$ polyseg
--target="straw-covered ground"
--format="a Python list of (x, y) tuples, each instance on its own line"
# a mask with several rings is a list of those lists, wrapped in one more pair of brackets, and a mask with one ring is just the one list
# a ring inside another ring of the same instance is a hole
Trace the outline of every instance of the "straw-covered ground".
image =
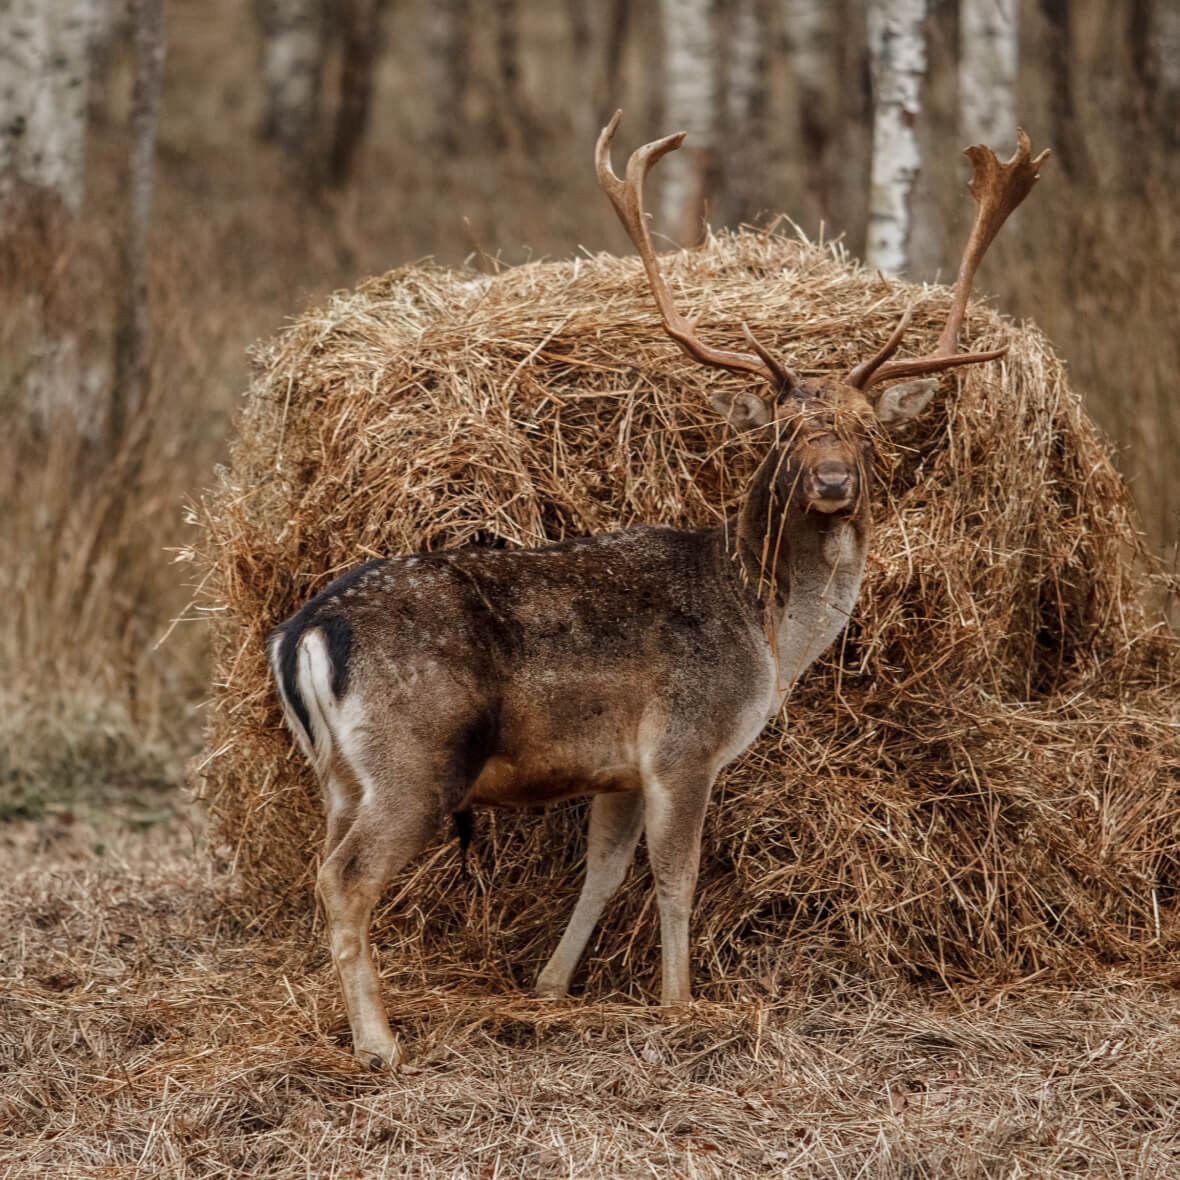
[[(1013, 989), (962, 989), (951, 995), (870, 979), (804, 951), (793, 971), (750, 977), (738, 998), (670, 1016), (614, 993), (556, 1004), (530, 999), (501, 971), (482, 976), (443, 964), (394, 967), (385, 985), (396, 1020), (415, 1053), (407, 1068), (385, 1078), (358, 1072), (349, 1050), (335, 978), (310, 914), (297, 919), (283, 939), (235, 921), (234, 881), (215, 871), (184, 829), (130, 833), (50, 822), (0, 828), (0, 987), (0, 1177), (9, 1178), (397, 1177), (498, 1178), (764, 1177), (947, 1180), (1010, 1177), (1175, 1177), (1180, 1167), (1180, 1035), (1175, 992), (1109, 973), (1069, 990), (1037, 982)], [(473, 884), (465, 901), (474, 923), (491, 899)]]
[[(15, 1177), (681, 1177), (1170, 1177), (1180, 1171), (1180, 1028), (1176, 1016), (1177, 697), (1174, 647), (1138, 594), (1150, 577), (1120, 483), (1045, 340), (978, 307), (969, 316), (972, 344), (1010, 343), (1007, 361), (945, 379), (935, 409), (881, 460), (876, 548), (858, 614), (838, 650), (809, 673), (782, 720), (724, 778), (710, 813), (693, 936), (697, 1004), (670, 1013), (653, 1006), (655, 927), (643, 858), (611, 908), (571, 1001), (535, 1001), (526, 990), (556, 940), (579, 882), (583, 809), (481, 817), (471, 880), (460, 878), (453, 845), (440, 842), (394, 884), (376, 925), (385, 999), (411, 1059), (384, 1078), (358, 1072), (312, 897), (319, 806), (265, 682), (263, 635), (333, 573), (372, 554), (467, 542), (522, 544), (644, 520), (711, 522), (728, 511), (757, 455), (706, 410), (707, 386), (732, 378), (692, 367), (659, 332), (636, 263), (603, 257), (520, 268), (486, 281), (416, 266), (339, 296), (261, 351), (230, 469), (200, 506), (201, 605), (214, 615), (219, 660), (203, 779), (210, 829), (197, 817), (131, 833), (104, 817), (5, 825), (0, 834), (0, 1178)], [(667, 261), (674, 285), (715, 341), (734, 341), (740, 317), (805, 373), (845, 369), (885, 339), (910, 291), (855, 270), (835, 255), (769, 235), (746, 234)], [(932, 290), (915, 318), (913, 350), (930, 346), (947, 292)]]
[[(1083, 980), (1115, 963), (1161, 979), (1177, 969), (1180, 730), (1175, 641), (1143, 602), (1152, 577), (1121, 482), (1045, 338), (976, 304), (966, 324), (971, 347), (1010, 346), (1006, 360), (945, 375), (934, 407), (900, 444), (882, 443), (873, 554), (856, 616), (834, 650), (806, 675), (780, 720), (723, 776), (708, 820), (694, 926), (697, 993), (717, 1001), (736, 1000), (759, 971), (788, 971), (809, 958), (869, 976), (1002, 985), (1040, 973)], [(229, 468), (199, 508), (202, 606), (216, 618), (218, 669), (203, 780), (216, 845), (238, 871), (244, 918), (283, 931), (311, 908), (320, 808), (314, 785), (282, 724), (262, 654), (265, 633), (340, 570), (374, 555), (473, 543), (527, 545), (641, 521), (720, 523), (759, 456), (748, 438), (731, 436), (707, 403), (710, 388), (742, 378), (694, 365), (662, 333), (637, 260), (604, 256), (521, 267), (484, 280), (423, 266), (399, 270), (332, 299), (261, 350)], [(738, 345), (741, 321), (804, 374), (842, 372), (880, 347), (910, 299), (921, 297), (906, 350), (932, 352), (949, 293), (886, 282), (830, 251), (771, 233), (744, 232), (665, 259), (677, 299), (712, 343)], [(525, 984), (552, 949), (579, 884), (585, 810), (579, 806), (479, 817), (478, 911), (460, 882), (454, 846), (441, 843), (397, 882), (375, 928), (387, 956), (461, 978), (481, 954), (505, 976)], [(645, 992), (655, 970), (656, 923), (643, 859), (611, 906), (587, 970), (590, 994)]]

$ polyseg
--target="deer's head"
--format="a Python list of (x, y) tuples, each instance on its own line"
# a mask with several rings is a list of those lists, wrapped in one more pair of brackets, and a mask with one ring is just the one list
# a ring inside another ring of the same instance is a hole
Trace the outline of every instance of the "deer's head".
[(900, 361), (890, 359), (900, 346), (911, 315), (908, 309), (882, 349), (841, 378), (803, 378), (774, 356), (745, 328), (749, 353), (720, 349), (705, 344), (696, 334), (696, 321), (677, 312), (652, 245), (643, 206), (643, 184), (649, 170), (661, 157), (680, 146), (686, 135), (683, 131), (638, 148), (629, 159), (624, 180), (612, 171), (609, 150), (622, 113), (618, 111), (599, 136), (596, 151), (597, 177), (640, 255), (666, 331), (693, 358), (707, 365), (747, 374), (759, 380), (749, 388), (714, 396), (711, 401), (735, 429), (764, 431), (770, 440), (773, 475), (780, 502), (827, 514), (855, 511), (865, 500), (874, 439), (879, 428), (892, 432), (919, 414), (928, 406), (938, 381), (931, 375), (953, 367), (995, 360), (1007, 350), (959, 354), (955, 349), (974, 273), (986, 249), (1005, 220), (1029, 192), (1049, 151), (1032, 158), (1029, 138), (1020, 130), (1017, 151), (1005, 165), (983, 145), (965, 149), (974, 166), (970, 187), (976, 202), (975, 223), (961, 263), (948, 316), (934, 354)]

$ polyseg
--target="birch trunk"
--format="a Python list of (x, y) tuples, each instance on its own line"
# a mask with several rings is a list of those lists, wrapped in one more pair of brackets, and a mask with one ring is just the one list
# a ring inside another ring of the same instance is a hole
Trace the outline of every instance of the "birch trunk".
[(661, 195), (661, 222), (667, 233), (684, 246), (701, 240), (707, 209), (716, 188), (718, 89), (718, 58), (710, 0), (661, 0), (664, 49), (664, 122), (668, 127), (689, 132), (684, 148), (665, 159)]
[(71, 213), (79, 211), (83, 196), (89, 72), (90, 0), (8, 0), (0, 5), (0, 198), (9, 195), (19, 182), (56, 194)]
[(961, 0), (959, 62), (960, 128), (968, 143), (981, 143), (996, 148), (1011, 143), (1018, 123), (1015, 96), (1018, 51), (1018, 10), (1016, 0)]
[(428, 103), (431, 112), (429, 133), (432, 144), (446, 155), (456, 155), (463, 140), (464, 108), (470, 73), (469, 0), (435, 0), (428, 8), (424, 65)]
[(7, 230), (21, 236), (21, 249), (35, 268), (36, 282), (22, 308), (8, 307), (5, 314), (27, 316), (29, 360), (25, 375), (25, 403), (32, 417), (53, 430), (64, 417), (88, 435), (96, 424), (93, 402), (84, 392), (80, 366), (70, 242), (72, 224), (84, 198), (88, 86), (89, 0), (0, 0), (0, 237)]
[(868, 31), (872, 64), (874, 114), (869, 219), (866, 261), (871, 266), (891, 275), (904, 271), (908, 264), (911, 227), (910, 198), (922, 162), (913, 126), (921, 112), (921, 86), (927, 69), (924, 27), (927, 0), (870, 0)]
[(725, 99), (726, 141), (729, 147), (725, 194), (725, 221), (731, 225), (750, 220), (757, 214), (764, 196), (763, 179), (766, 150), (765, 126), (767, 53), (767, 12), (763, 0), (733, 0), (728, 44)]
[(833, 79), (839, 77), (835, 35), (836, 7), (828, 0), (781, 0), (780, 4), (786, 33), (788, 61), (795, 86), (802, 154), (808, 192), (815, 203), (821, 219), (830, 219), (832, 214), (827, 159), (836, 121), (836, 98)]
[(324, 0), (258, 0), (257, 11), (262, 37), (262, 80), (264, 93), (263, 138), (276, 143), (289, 158), (310, 170), (317, 160), (321, 83), (324, 54)]
[(123, 177), (124, 215), (111, 402), (108, 428), (113, 453), (123, 443), (129, 420), (143, 411), (147, 399), (150, 344), (150, 310), (148, 280), (148, 240), (153, 192), (155, 147), (162, 82), (164, 47), (161, 0), (132, 0), (135, 72), (127, 138), (127, 156)]

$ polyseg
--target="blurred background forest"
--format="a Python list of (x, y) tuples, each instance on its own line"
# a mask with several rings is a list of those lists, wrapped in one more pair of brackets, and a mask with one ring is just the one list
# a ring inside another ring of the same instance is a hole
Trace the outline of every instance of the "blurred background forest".
[[(0, 817), (101, 800), (150, 821), (198, 747), (208, 659), (200, 621), (184, 620), (159, 642), (191, 596), (192, 568), (170, 560), (188, 542), (184, 513), (226, 454), (235, 409), (250, 377), (247, 348), (335, 288), (425, 257), (479, 271), (587, 250), (630, 251), (593, 179), (593, 138), (616, 105), (626, 109), (625, 147), (687, 126), (692, 150), (660, 191), (656, 227), (669, 245), (692, 245), (703, 229), (749, 223), (841, 242), (850, 255), (917, 280), (951, 280), (970, 220), (961, 147), (982, 138), (1007, 157), (1019, 125), (1054, 152), (1037, 199), (1021, 210), (990, 254), (979, 284), (1006, 313), (1035, 320), (1050, 336), (1119, 452), (1153, 549), (1172, 564), (1180, 535), (1180, 407), (1173, 387), (1180, 368), (1180, 0), (649, 0), (164, 0), (5, 0), (0, 9), (0, 394), (3, 401), (0, 656)], [(877, 241), (888, 161), (905, 163), (909, 221), (894, 257)], [(901, 146), (882, 153), (882, 114), (892, 106)]]

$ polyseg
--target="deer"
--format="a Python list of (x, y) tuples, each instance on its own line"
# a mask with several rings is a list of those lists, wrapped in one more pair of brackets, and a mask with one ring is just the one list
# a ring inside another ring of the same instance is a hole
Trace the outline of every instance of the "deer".
[(377, 1071), (402, 1061), (383, 1003), (369, 939), (372, 909), (390, 880), (435, 837), (448, 815), (469, 825), (472, 807), (534, 807), (591, 795), (584, 881), (567, 927), (535, 983), (541, 997), (563, 997), (606, 904), (626, 875), (641, 833), (645, 834), (659, 912), (663, 1005), (690, 1002), (689, 926), (707, 804), (716, 779), (778, 713), (796, 681), (844, 629), (858, 599), (871, 537), (871, 465), (878, 436), (901, 428), (928, 407), (942, 371), (998, 360), (1007, 349), (958, 353), (957, 342), (975, 270), (1002, 223), (1032, 189), (1048, 151), (1034, 158), (1025, 132), (1007, 164), (982, 145), (969, 148), (976, 215), (935, 353), (896, 360), (913, 304), (881, 348), (842, 377), (801, 378), (743, 327), (749, 352), (717, 348), (698, 337), (695, 320), (677, 311), (650, 237), (642, 190), (651, 167), (685, 140), (683, 132), (641, 146), (631, 156), (621, 180), (609, 162), (619, 111), (599, 135), (595, 155), (598, 180), (639, 255), (664, 330), (691, 359), (750, 378), (750, 386), (713, 395), (713, 406), (734, 430), (757, 431), (767, 450), (745, 487), (735, 514), (719, 527), (690, 529), (646, 524), (527, 549), (468, 547), (372, 560), (341, 575), (269, 635), (267, 652), (284, 717), (322, 789), (327, 825), (316, 883), (358, 1062)]

